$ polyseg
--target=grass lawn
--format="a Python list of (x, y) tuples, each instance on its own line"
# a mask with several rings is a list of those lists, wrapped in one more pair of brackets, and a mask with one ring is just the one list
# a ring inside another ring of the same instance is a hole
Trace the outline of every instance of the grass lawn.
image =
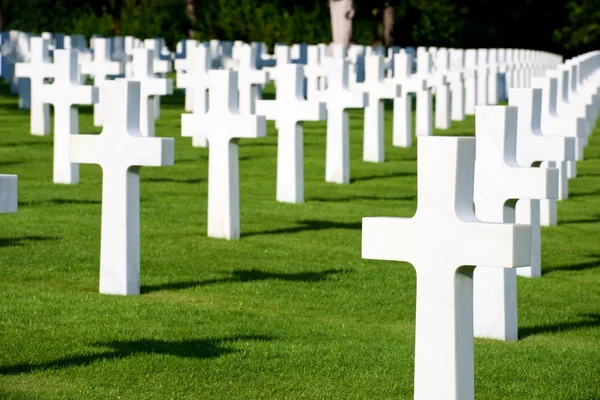
[[(267, 138), (240, 141), (241, 240), (232, 242), (206, 238), (207, 150), (191, 148), (191, 139), (180, 137), (181, 92), (164, 99), (156, 134), (176, 138), (176, 166), (141, 169), (141, 269), (142, 295), (135, 297), (98, 295), (101, 195), (101, 169), (95, 165), (81, 165), (81, 184), (68, 186), (52, 184), (52, 137), (29, 136), (29, 116), (3, 86), (0, 98), (0, 173), (19, 174), (19, 211), (0, 216), (0, 399), (181, 399), (412, 398), (415, 309), (415, 272), (410, 264), (361, 260), (361, 218), (368, 216), (412, 216), (416, 209), (416, 150), (391, 147), (391, 111), (386, 111), (386, 163), (362, 163), (362, 111), (351, 112), (351, 185), (325, 184), (325, 123), (305, 123), (305, 204), (293, 205), (275, 202), (276, 133), (271, 122)], [(477, 339), (475, 344), (476, 392), (478, 399), (600, 399), (600, 134), (590, 139), (585, 161), (578, 164), (579, 178), (570, 181), (570, 198), (559, 203), (559, 227), (543, 228), (543, 278), (518, 280), (520, 341), (516, 343)], [(475, 120), (471, 117), (438, 134), (473, 135)], [(80, 115), (81, 133), (93, 133), (91, 107), (85, 107)]]

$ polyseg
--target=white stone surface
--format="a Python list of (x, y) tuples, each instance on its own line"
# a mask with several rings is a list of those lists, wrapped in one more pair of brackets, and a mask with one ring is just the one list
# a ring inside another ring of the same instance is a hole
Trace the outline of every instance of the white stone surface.
[[(509, 105), (518, 107), (517, 152), (517, 161), (520, 165), (528, 167), (549, 161), (556, 162), (563, 162), (571, 160), (575, 150), (575, 139), (556, 136), (546, 136), (542, 134), (541, 125), (542, 93), (541, 89), (523, 88), (511, 88), (509, 92)], [(520, 204), (517, 211), (517, 221), (532, 224), (532, 263), (530, 267), (522, 268), (517, 271), (520, 276), (531, 277), (541, 277), (541, 244), (540, 205), (539, 200), (523, 201), (531, 204)], [(559, 191), (559, 179), (557, 175), (555, 193), (546, 199), (557, 199)]]
[(103, 38), (95, 38), (91, 42), (94, 50), (93, 59), (89, 61), (81, 63), (81, 73), (85, 75), (89, 75), (93, 77), (94, 86), (98, 88), (99, 92), (99, 97), (98, 101), (94, 106), (94, 126), (103, 126), (104, 111), (103, 109), (105, 84), (110, 79), (124, 74), (124, 68), (123, 63), (110, 60), (110, 44), (108, 40)]
[(61, 184), (75, 184), (79, 182), (79, 165), (70, 162), (69, 155), (69, 136), (79, 134), (79, 116), (77, 105), (90, 105), (98, 102), (98, 88), (91, 86), (82, 85), (79, 80), (77, 54), (74, 50), (54, 50), (54, 63), (55, 75), (53, 84), (42, 84), (41, 89), (41, 101), (45, 104), (52, 104), (54, 108), (54, 143), (53, 166), (53, 182)]
[(320, 98), (326, 103), (327, 111), (326, 167), (325, 181), (340, 184), (350, 184), (350, 172), (349, 149), (350, 145), (349, 128), (349, 118), (347, 108), (364, 108), (368, 103), (368, 97), (365, 93), (349, 90), (349, 72), (350, 62), (341, 58), (325, 58), (325, 65), (327, 76), (328, 86)]
[(324, 103), (308, 101), (302, 97), (303, 89), (303, 71), (302, 66), (295, 64), (288, 64), (278, 68), (276, 100), (257, 100), (256, 105), (256, 114), (265, 116), (269, 120), (275, 120), (278, 128), (277, 181), (277, 192), (276, 197), (277, 201), (291, 203), (302, 203), (304, 199), (303, 144), (303, 126), (302, 121), (317, 121), (326, 119), (326, 108)]
[[(518, 163), (518, 153), (517, 112), (522, 112), (515, 107), (489, 106), (478, 106), (476, 117), (476, 137), (475, 190), (474, 201), (477, 218), (483, 222), (514, 223), (516, 219), (516, 202), (520, 199), (556, 198), (558, 189), (558, 171), (554, 169), (523, 167)], [(518, 337), (516, 275), (515, 270), (501, 270), (480, 264), (474, 273), (474, 331), (476, 336), (511, 341), (516, 341)], [(520, 267), (531, 266), (532, 236), (529, 237), (529, 260)]]
[(526, 265), (529, 261), (529, 227), (522, 225), (498, 224), (480, 222), (473, 213), (473, 171), (475, 159), (475, 138), (419, 137), (418, 142), (418, 207), (415, 216), (409, 219), (387, 217), (363, 218), (362, 245), (362, 257), (369, 259), (404, 261), (411, 263), (417, 271), (414, 399), (423, 400), (439, 399), (464, 400), (474, 399), (473, 322), (473, 273), (475, 264), (511, 268)]
[(209, 141), (208, 216), (208, 236), (232, 240), (239, 239), (240, 233), (238, 143), (239, 139), (264, 137), (266, 133), (266, 121), (264, 116), (248, 115), (241, 115), (238, 110), (237, 71), (220, 71), (214, 70), (209, 73), (210, 83), (210, 106), (208, 112), (204, 114), (182, 114), (182, 136), (201, 136)]
[(29, 83), (31, 92), (30, 105), (30, 127), (32, 135), (46, 136), (50, 134), (50, 111), (48, 106), (41, 101), (42, 87), (45, 79), (53, 77), (54, 73), (54, 67), (50, 61), (49, 50), (49, 40), (38, 37), (31, 37), (31, 60), (27, 63), (16, 63), (14, 73), (15, 77), (29, 79)]
[(113, 100), (107, 103), (107, 112), (102, 133), (98, 135), (70, 135), (70, 162), (98, 164), (102, 167), (103, 175), (100, 274), (100, 293), (122, 295), (137, 295), (140, 290), (140, 195), (139, 174), (141, 166), (165, 166), (174, 164), (174, 138), (144, 138), (139, 131), (140, 83), (123, 80), (115, 80), (107, 83), (107, 97)]
[(365, 57), (365, 81), (352, 87), (353, 90), (364, 92), (368, 94), (368, 103), (364, 109), (364, 129), (363, 152), (363, 161), (383, 163), (385, 158), (384, 143), (384, 99), (393, 99), (401, 95), (401, 88), (399, 84), (387, 81), (384, 76), (384, 58), (380, 55), (371, 55)]
[(127, 79), (131, 81), (139, 81), (141, 85), (140, 124), (140, 131), (142, 135), (150, 137), (155, 136), (155, 114), (154, 97), (162, 95), (170, 95), (173, 91), (173, 83), (171, 79), (163, 78), (156, 78), (153, 68), (154, 62), (153, 50), (139, 48), (133, 50), (133, 73), (132, 77)]

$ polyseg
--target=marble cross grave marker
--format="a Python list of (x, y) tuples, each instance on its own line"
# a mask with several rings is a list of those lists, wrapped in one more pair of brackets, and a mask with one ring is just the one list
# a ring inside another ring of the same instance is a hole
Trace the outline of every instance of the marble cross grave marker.
[[(528, 167), (538, 165), (542, 162), (561, 162), (571, 160), (574, 153), (576, 144), (574, 138), (557, 137), (543, 135), (541, 131), (542, 93), (541, 89), (523, 88), (510, 88), (509, 93), (509, 105), (518, 107), (517, 138), (517, 161), (520, 165)], [(517, 209), (517, 222), (532, 224), (532, 260), (530, 267), (518, 269), (517, 274), (527, 277), (541, 277), (541, 238), (540, 215), (540, 200), (520, 200)], [(559, 183), (557, 176), (556, 191), (554, 196), (544, 197), (548, 199), (557, 199)]]
[(42, 86), (46, 78), (50, 78), (54, 76), (54, 65), (50, 62), (49, 47), (49, 41), (40, 37), (32, 37), (30, 42), (31, 48), (31, 60), (27, 63), (15, 63), (15, 76), (21, 78), (28, 78), (30, 82), (31, 97), (30, 102), (30, 127), (32, 135), (46, 136), (50, 134), (50, 111), (49, 106), (42, 101)]
[(431, 54), (425, 50), (418, 53), (417, 60), (417, 71), (415, 75), (419, 78), (426, 80), (427, 85), (427, 89), (417, 93), (416, 123), (415, 130), (416, 136), (433, 136), (433, 119), (432, 112), (433, 108), (432, 93), (429, 88), (430, 84), (432, 64)]
[(140, 82), (141, 99), (140, 110), (140, 131), (143, 136), (151, 137), (155, 136), (155, 115), (154, 96), (169, 95), (173, 93), (173, 83), (171, 79), (161, 78), (156, 78), (153, 69), (153, 50), (143, 49), (142, 48), (133, 50), (133, 75), (127, 80)]
[[(583, 147), (578, 146), (578, 139), (584, 137), (585, 121), (583, 118), (561, 118), (557, 112), (557, 105), (559, 97), (558, 92), (559, 81), (558, 74), (562, 74), (565, 71), (557, 71), (556, 76), (540, 77), (532, 78), (532, 87), (542, 89), (541, 130), (544, 135), (551, 136), (568, 137), (575, 142), (575, 148), (568, 161), (558, 162), (550, 162), (548, 166), (556, 165), (558, 167), (560, 176), (559, 181), (559, 189), (558, 200), (562, 200), (568, 198), (568, 186), (567, 163), (582, 159), (583, 155)], [(551, 226), (557, 224), (557, 207), (556, 200), (551, 199), (540, 201), (540, 224), (543, 226)]]
[(326, 108), (324, 103), (308, 101), (303, 97), (303, 85), (304, 77), (302, 66), (297, 64), (287, 64), (278, 68), (277, 77), (277, 91), (275, 100), (257, 100), (256, 105), (256, 115), (265, 115), (268, 120), (275, 120), (278, 127), (277, 184), (277, 192), (276, 197), (277, 201), (291, 203), (302, 203), (304, 199), (303, 142), (303, 128), (302, 121), (318, 121), (326, 119)]
[(178, 45), (178, 49), (182, 50), (176, 55), (177, 57), (174, 61), (174, 68), (176, 72), (176, 79), (177, 87), (185, 89), (185, 111), (189, 112), (193, 111), (193, 95), (192, 90), (180, 85), (185, 82), (184, 76), (195, 66), (190, 55), (192, 49), (200, 45), (198, 41), (194, 40), (183, 40)]
[(401, 86), (395, 82), (390, 82), (385, 79), (384, 72), (384, 58), (380, 55), (371, 55), (365, 57), (365, 79), (363, 83), (355, 85), (356, 89), (367, 93), (369, 101), (364, 110), (364, 129), (363, 160), (369, 162), (384, 162), (384, 99), (393, 99), (401, 95)]
[(174, 138), (153, 138), (143, 137), (139, 131), (140, 83), (123, 80), (107, 82), (107, 95), (112, 101), (107, 104), (107, 116), (102, 133), (98, 135), (70, 135), (70, 157), (72, 162), (98, 164), (102, 167), (103, 175), (100, 272), (100, 293), (108, 294), (127, 295), (139, 294), (140, 288), (140, 189), (139, 174), (141, 166), (165, 166), (174, 164)]
[[(186, 89), (186, 96), (190, 96), (192, 102), (191, 109), (194, 114), (201, 115), (206, 113), (208, 109), (208, 98), (209, 76), (211, 61), (210, 48), (204, 43), (192, 48), (188, 48), (188, 57), (190, 61), (189, 66), (185, 74), (178, 75), (177, 80), (177, 87)], [(196, 135), (192, 137), (192, 143), (193, 147), (207, 147), (208, 142), (205, 136)]]
[(257, 57), (257, 52), (255, 48), (248, 44), (243, 44), (239, 50), (238, 82), (239, 98), (239, 112), (243, 115), (250, 115), (255, 113), (255, 101), (260, 98), (260, 85), (264, 85), (268, 82), (269, 76), (267, 71), (256, 69)]
[[(153, 58), (152, 69), (153, 73), (158, 75), (158, 78), (165, 78), (165, 74), (172, 72), (172, 64), (171, 55), (167, 47), (163, 38), (144, 39), (144, 48), (147, 49), (152, 50), (152, 60)], [(153, 116), (155, 120), (160, 118), (160, 96), (156, 96), (153, 98), (154, 106), (154, 111)]]
[(349, 150), (350, 145), (348, 108), (364, 108), (368, 102), (368, 97), (366, 93), (356, 92), (349, 89), (349, 61), (339, 58), (325, 58), (325, 65), (327, 73), (328, 88), (322, 92), (321, 98), (326, 102), (327, 114), (326, 159), (326, 165), (325, 182), (344, 184), (350, 184), (350, 173)]
[(241, 115), (238, 110), (237, 71), (214, 70), (209, 73), (210, 83), (209, 93), (210, 99), (210, 104), (208, 112), (204, 114), (199, 113), (187, 114), (182, 114), (182, 136), (195, 136), (200, 135), (209, 141), (208, 236), (232, 240), (239, 239), (240, 233), (238, 143), (239, 139), (264, 137), (266, 133), (266, 121), (264, 116), (248, 115)]
[(414, 399), (419, 400), (441, 399), (450, 400), (474, 400), (473, 307), (473, 272), (476, 265), (484, 265), (511, 268), (527, 265), (530, 253), (529, 244), (530, 231), (528, 226), (480, 222), (473, 213), (473, 170), (475, 159), (475, 139), (452, 137), (418, 137), (418, 205), (416, 214), (411, 218), (376, 217), (363, 219), (362, 242), (362, 257), (368, 259), (404, 261), (413, 264), (417, 274)]
[(79, 80), (77, 54), (74, 50), (54, 50), (54, 59), (55, 76), (53, 84), (43, 84), (41, 99), (45, 104), (52, 104), (54, 108), (54, 144), (53, 167), (53, 182), (61, 184), (75, 184), (79, 182), (79, 164), (72, 163), (69, 158), (69, 136), (79, 134), (79, 122), (77, 105), (86, 105), (93, 104), (98, 101), (98, 87), (82, 85)]
[(428, 80), (428, 85), (435, 88), (436, 97), (435, 100), (435, 127), (439, 129), (450, 129), (451, 125), (451, 106), (450, 83), (450, 55), (448, 49), (442, 48), (437, 51), (436, 70)]
[[(401, 95), (393, 99), (393, 145), (399, 147), (411, 147), (412, 143), (412, 94), (416, 94), (418, 104), (424, 103), (429, 104), (430, 93), (427, 87), (427, 79), (412, 73), (412, 64), (413, 62), (411, 54), (404, 51), (399, 53), (394, 55), (394, 61), (393, 65), (394, 71), (393, 78), (394, 82), (400, 84), (402, 89)], [(418, 107), (417, 118), (422, 117), (418, 111), (425, 110), (429, 115), (431, 111), (426, 108)]]
[[(516, 219), (516, 203), (518, 199), (536, 199), (557, 197), (558, 173), (557, 169), (533, 168), (529, 165), (520, 166), (517, 157), (517, 108), (500, 106), (478, 106), (476, 110), (476, 153), (474, 193), (476, 216), (480, 221), (504, 223), (514, 223)], [(481, 263), (476, 269), (474, 275), (474, 331), (476, 336), (514, 341), (518, 340), (517, 317), (517, 283), (515, 270), (493, 268)], [(530, 265), (532, 240), (530, 235), (529, 241), (530, 245), (529, 259), (522, 267)]]
[[(99, 97), (98, 101), (94, 106), (94, 125), (99, 127), (103, 126), (104, 111), (102, 107), (105, 98), (104, 91), (105, 83), (110, 79), (124, 74), (124, 67), (123, 62), (111, 61), (110, 43), (108, 39), (102, 38), (92, 38), (93, 54), (93, 60), (81, 62), (81, 70), (82, 74), (92, 76), (94, 85), (99, 91)], [(106, 101), (112, 101), (110, 98)]]
[(18, 208), (18, 179), (17, 175), (0, 174), (0, 213), (16, 213)]

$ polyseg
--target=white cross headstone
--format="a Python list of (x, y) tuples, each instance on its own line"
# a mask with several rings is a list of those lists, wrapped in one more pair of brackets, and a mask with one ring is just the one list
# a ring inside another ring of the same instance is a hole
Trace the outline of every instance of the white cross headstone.
[[(190, 91), (192, 102), (192, 110), (194, 114), (199, 115), (205, 114), (208, 109), (208, 101), (209, 73), (211, 65), (211, 61), (210, 48), (205, 44), (201, 44), (188, 50), (188, 57), (190, 61), (189, 67), (184, 75), (179, 75), (177, 81), (178, 87), (183, 88)], [(192, 143), (193, 147), (207, 147), (208, 143), (206, 137), (197, 135), (192, 137)]]
[(465, 98), (464, 63), (464, 50), (460, 49), (450, 49), (450, 69), (451, 73), (450, 78), (451, 100), (451, 121), (463, 121), (465, 118)]
[(302, 203), (304, 199), (303, 144), (303, 126), (302, 121), (320, 121), (326, 118), (325, 103), (308, 101), (302, 97), (303, 89), (303, 69), (301, 65), (295, 64), (288, 64), (278, 68), (277, 79), (277, 91), (275, 100), (257, 100), (256, 105), (256, 115), (265, 115), (267, 120), (275, 120), (278, 128), (277, 183), (277, 192), (276, 197), (277, 201), (291, 203)]
[(267, 83), (269, 77), (267, 71), (256, 69), (257, 60), (256, 59), (257, 55), (256, 48), (248, 44), (244, 44), (238, 49), (239, 59), (238, 75), (239, 105), (239, 112), (243, 115), (250, 115), (255, 113), (255, 101), (260, 98), (260, 86)]
[[(94, 126), (102, 126), (105, 112), (102, 107), (105, 101), (104, 88), (107, 80), (124, 74), (124, 68), (121, 62), (112, 61), (110, 57), (110, 44), (108, 40), (104, 38), (93, 38), (92, 45), (94, 50), (93, 59), (87, 62), (82, 62), (81, 67), (81, 73), (85, 75), (89, 75), (93, 77), (94, 85), (99, 89), (99, 97), (98, 101), (94, 106)], [(112, 101), (110, 98), (106, 101)]]
[(488, 97), (488, 78), (489, 74), (488, 63), (488, 54), (487, 49), (479, 48), (481, 49), (477, 49), (476, 57), (477, 61), (477, 88), (476, 105), (487, 105)]
[(418, 137), (418, 207), (415, 216), (409, 219), (387, 217), (363, 218), (362, 243), (362, 257), (370, 259), (405, 261), (413, 265), (417, 273), (414, 398), (420, 400), (439, 399), (474, 400), (473, 309), (473, 272), (477, 264), (509, 268), (526, 265), (529, 261), (529, 226), (479, 222), (473, 211), (473, 170), (475, 159), (475, 139), (450, 137)]
[(475, 108), (478, 103), (478, 81), (477, 56), (477, 49), (467, 49), (465, 52), (465, 115), (475, 115)]
[(209, 73), (210, 83), (209, 93), (210, 97), (210, 104), (208, 112), (204, 114), (183, 114), (181, 119), (182, 127), (182, 136), (201, 136), (208, 140), (209, 144), (208, 233), (209, 237), (221, 238), (231, 240), (239, 239), (240, 233), (238, 143), (239, 139), (264, 137), (266, 133), (266, 121), (264, 116), (248, 115), (241, 115), (238, 110), (237, 71), (220, 71), (214, 70)]
[(141, 85), (140, 128), (142, 135), (150, 137), (155, 136), (155, 116), (154, 97), (162, 95), (168, 95), (173, 93), (173, 83), (171, 79), (161, 78), (155, 77), (153, 66), (153, 50), (143, 49), (134, 49), (133, 56), (133, 73), (132, 77), (127, 79), (131, 81), (139, 81)]
[(54, 67), (50, 61), (49, 50), (49, 40), (34, 36), (31, 40), (31, 59), (29, 63), (15, 63), (15, 76), (21, 78), (28, 78), (30, 81), (31, 99), (30, 104), (30, 119), (31, 135), (50, 135), (50, 113), (49, 106), (43, 103), (41, 99), (42, 91), (42, 86), (45, 79), (53, 76), (54, 72)]
[(451, 125), (451, 116), (450, 85), (450, 55), (447, 48), (441, 48), (436, 51), (436, 70), (428, 80), (428, 84), (434, 88), (435, 88), (436, 97), (435, 108), (435, 127), (438, 129), (450, 129)]
[[(432, 115), (433, 109), (432, 94), (428, 87), (420, 93), (417, 93), (416, 118), (416, 123), (415, 130), (416, 136), (429, 136), (433, 135), (433, 119)], [(417, 67), (416, 76), (422, 79), (425, 79), (428, 86), (431, 75), (432, 62), (430, 53), (423, 50), (418, 53)]]
[[(394, 67), (393, 81), (401, 86), (401, 95), (393, 99), (393, 145), (399, 147), (410, 147), (412, 144), (412, 96), (416, 93), (417, 99), (417, 103), (423, 103), (423, 98), (420, 102), (418, 97), (429, 96), (426, 79), (418, 76), (412, 73), (412, 55), (404, 50), (399, 53), (394, 55), (393, 69)], [(427, 98), (424, 102), (427, 103)]]
[(395, 82), (390, 82), (385, 79), (384, 72), (384, 58), (380, 55), (371, 55), (365, 57), (365, 79), (363, 83), (357, 84), (352, 87), (353, 90), (361, 91), (368, 94), (368, 103), (364, 109), (364, 129), (363, 160), (369, 162), (384, 162), (385, 157), (384, 150), (384, 99), (393, 99), (401, 95), (401, 86)]
[[(573, 138), (545, 136), (541, 131), (541, 118), (542, 96), (541, 89), (521, 88), (511, 88), (509, 92), (509, 105), (518, 107), (517, 152), (517, 161), (520, 165), (528, 167), (544, 162), (561, 162), (571, 160), (575, 152), (575, 142)], [(532, 262), (530, 267), (522, 268), (517, 271), (520, 276), (531, 277), (541, 277), (541, 249), (540, 216), (540, 200), (530, 200), (528, 201), (519, 201), (517, 209), (517, 222), (528, 223), (532, 225)], [(558, 199), (558, 177), (557, 175), (555, 195), (547, 197), (547, 199)]]
[[(488, 222), (511, 223), (516, 222), (516, 203), (518, 199), (536, 199), (556, 197), (558, 188), (558, 171), (554, 169), (536, 168), (518, 163), (517, 112), (522, 112), (515, 107), (489, 106), (478, 106), (476, 117), (476, 140), (475, 191), (474, 201), (477, 219)], [(503, 340), (514, 341), (518, 340), (516, 270), (497, 270), (482, 263), (476, 268), (474, 276), (474, 331), (476, 336)], [(531, 227), (529, 241), (529, 259), (520, 267), (531, 266), (532, 235), (535, 228)]]
[(498, 81), (499, 77), (498, 60), (498, 49), (487, 49), (487, 57), (488, 55), (487, 64), (488, 73), (487, 94), (487, 103), (491, 105), (496, 105), (498, 102)]
[(183, 88), (185, 92), (185, 111), (189, 112), (193, 111), (193, 95), (192, 90), (181, 85), (183, 78), (188, 72), (194, 68), (192, 61), (191, 53), (194, 48), (200, 45), (198, 41), (194, 40), (182, 40), (178, 45), (179, 52), (176, 55), (174, 63), (174, 68), (176, 72), (176, 82), (178, 88)]
[[(564, 137), (568, 137), (574, 139), (574, 154), (571, 154), (570, 163), (583, 158), (583, 147), (578, 144), (579, 140), (585, 136), (585, 119), (579, 118), (561, 117), (557, 111), (557, 104), (559, 100), (559, 83), (563, 74), (568, 75), (565, 71), (556, 71), (556, 73), (546, 77), (532, 79), (532, 87), (543, 89), (542, 90), (541, 130), (544, 135)], [(542, 200), (540, 204), (540, 224), (543, 226), (551, 226), (557, 224), (557, 211), (556, 200)], [(568, 170), (567, 163), (570, 161), (564, 161), (555, 163), (559, 170), (560, 177), (559, 182), (559, 192), (558, 199), (561, 200), (568, 198)]]
[(353, 91), (349, 89), (349, 61), (341, 58), (325, 58), (325, 65), (327, 76), (328, 86), (320, 97), (326, 102), (327, 112), (326, 164), (325, 182), (344, 184), (350, 183), (350, 172), (349, 149), (350, 145), (349, 128), (349, 118), (347, 108), (363, 108), (368, 102), (367, 94)]
[[(160, 78), (165, 78), (166, 74), (173, 71), (171, 55), (165, 44), (164, 38), (155, 38), (153, 39), (146, 39), (144, 42), (144, 48), (149, 49), (153, 51), (153, 60), (152, 71)], [(160, 118), (160, 96), (156, 96), (153, 98), (154, 106), (154, 111), (153, 115), (155, 120)]]
[(18, 179), (17, 175), (0, 174), (0, 213), (16, 213), (18, 208)]
[(321, 55), (321, 49), (316, 45), (307, 46), (307, 61), (304, 67), (306, 82), (306, 97), (309, 101), (319, 97), (320, 93), (325, 87), (323, 85), (327, 75), (326, 68), (324, 64), (324, 56)]
[(113, 100), (107, 103), (107, 112), (102, 133), (98, 135), (70, 135), (70, 152), (71, 162), (98, 164), (102, 167), (103, 177), (100, 270), (100, 293), (108, 294), (127, 295), (139, 294), (140, 286), (140, 193), (139, 174), (141, 166), (165, 166), (174, 164), (174, 138), (153, 138), (143, 137), (139, 131), (140, 83), (123, 80), (116, 80), (107, 83), (107, 97)]
[(91, 86), (82, 85), (79, 80), (77, 54), (74, 50), (55, 50), (54, 55), (55, 78), (52, 84), (42, 84), (41, 102), (54, 105), (54, 144), (53, 167), (53, 183), (68, 184), (75, 184), (79, 182), (79, 166), (69, 160), (69, 136), (79, 134), (79, 122), (77, 105), (86, 105), (93, 104), (98, 101), (98, 88)]

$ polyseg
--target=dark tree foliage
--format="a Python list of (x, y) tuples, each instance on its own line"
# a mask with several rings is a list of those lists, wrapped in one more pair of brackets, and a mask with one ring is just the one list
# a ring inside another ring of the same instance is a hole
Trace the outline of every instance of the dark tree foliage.
[[(331, 28), (327, 0), (0, 0), (0, 29), (16, 29), (34, 32), (50, 31), (55, 32), (109, 35), (134, 35), (140, 38), (162, 36), (171, 47), (179, 40), (192, 36), (201, 40), (216, 38), (226, 40), (263, 41), (269, 45), (279, 42), (296, 42), (317, 43), (331, 41)], [(600, 0), (355, 0), (355, 13), (352, 42), (363, 44), (393, 44), (399, 46), (441, 46), (466, 48), (483, 47), (510, 47), (546, 50), (569, 56), (600, 47)], [(391, 37), (384, 21), (384, 14), (386, 23), (392, 21)]]

